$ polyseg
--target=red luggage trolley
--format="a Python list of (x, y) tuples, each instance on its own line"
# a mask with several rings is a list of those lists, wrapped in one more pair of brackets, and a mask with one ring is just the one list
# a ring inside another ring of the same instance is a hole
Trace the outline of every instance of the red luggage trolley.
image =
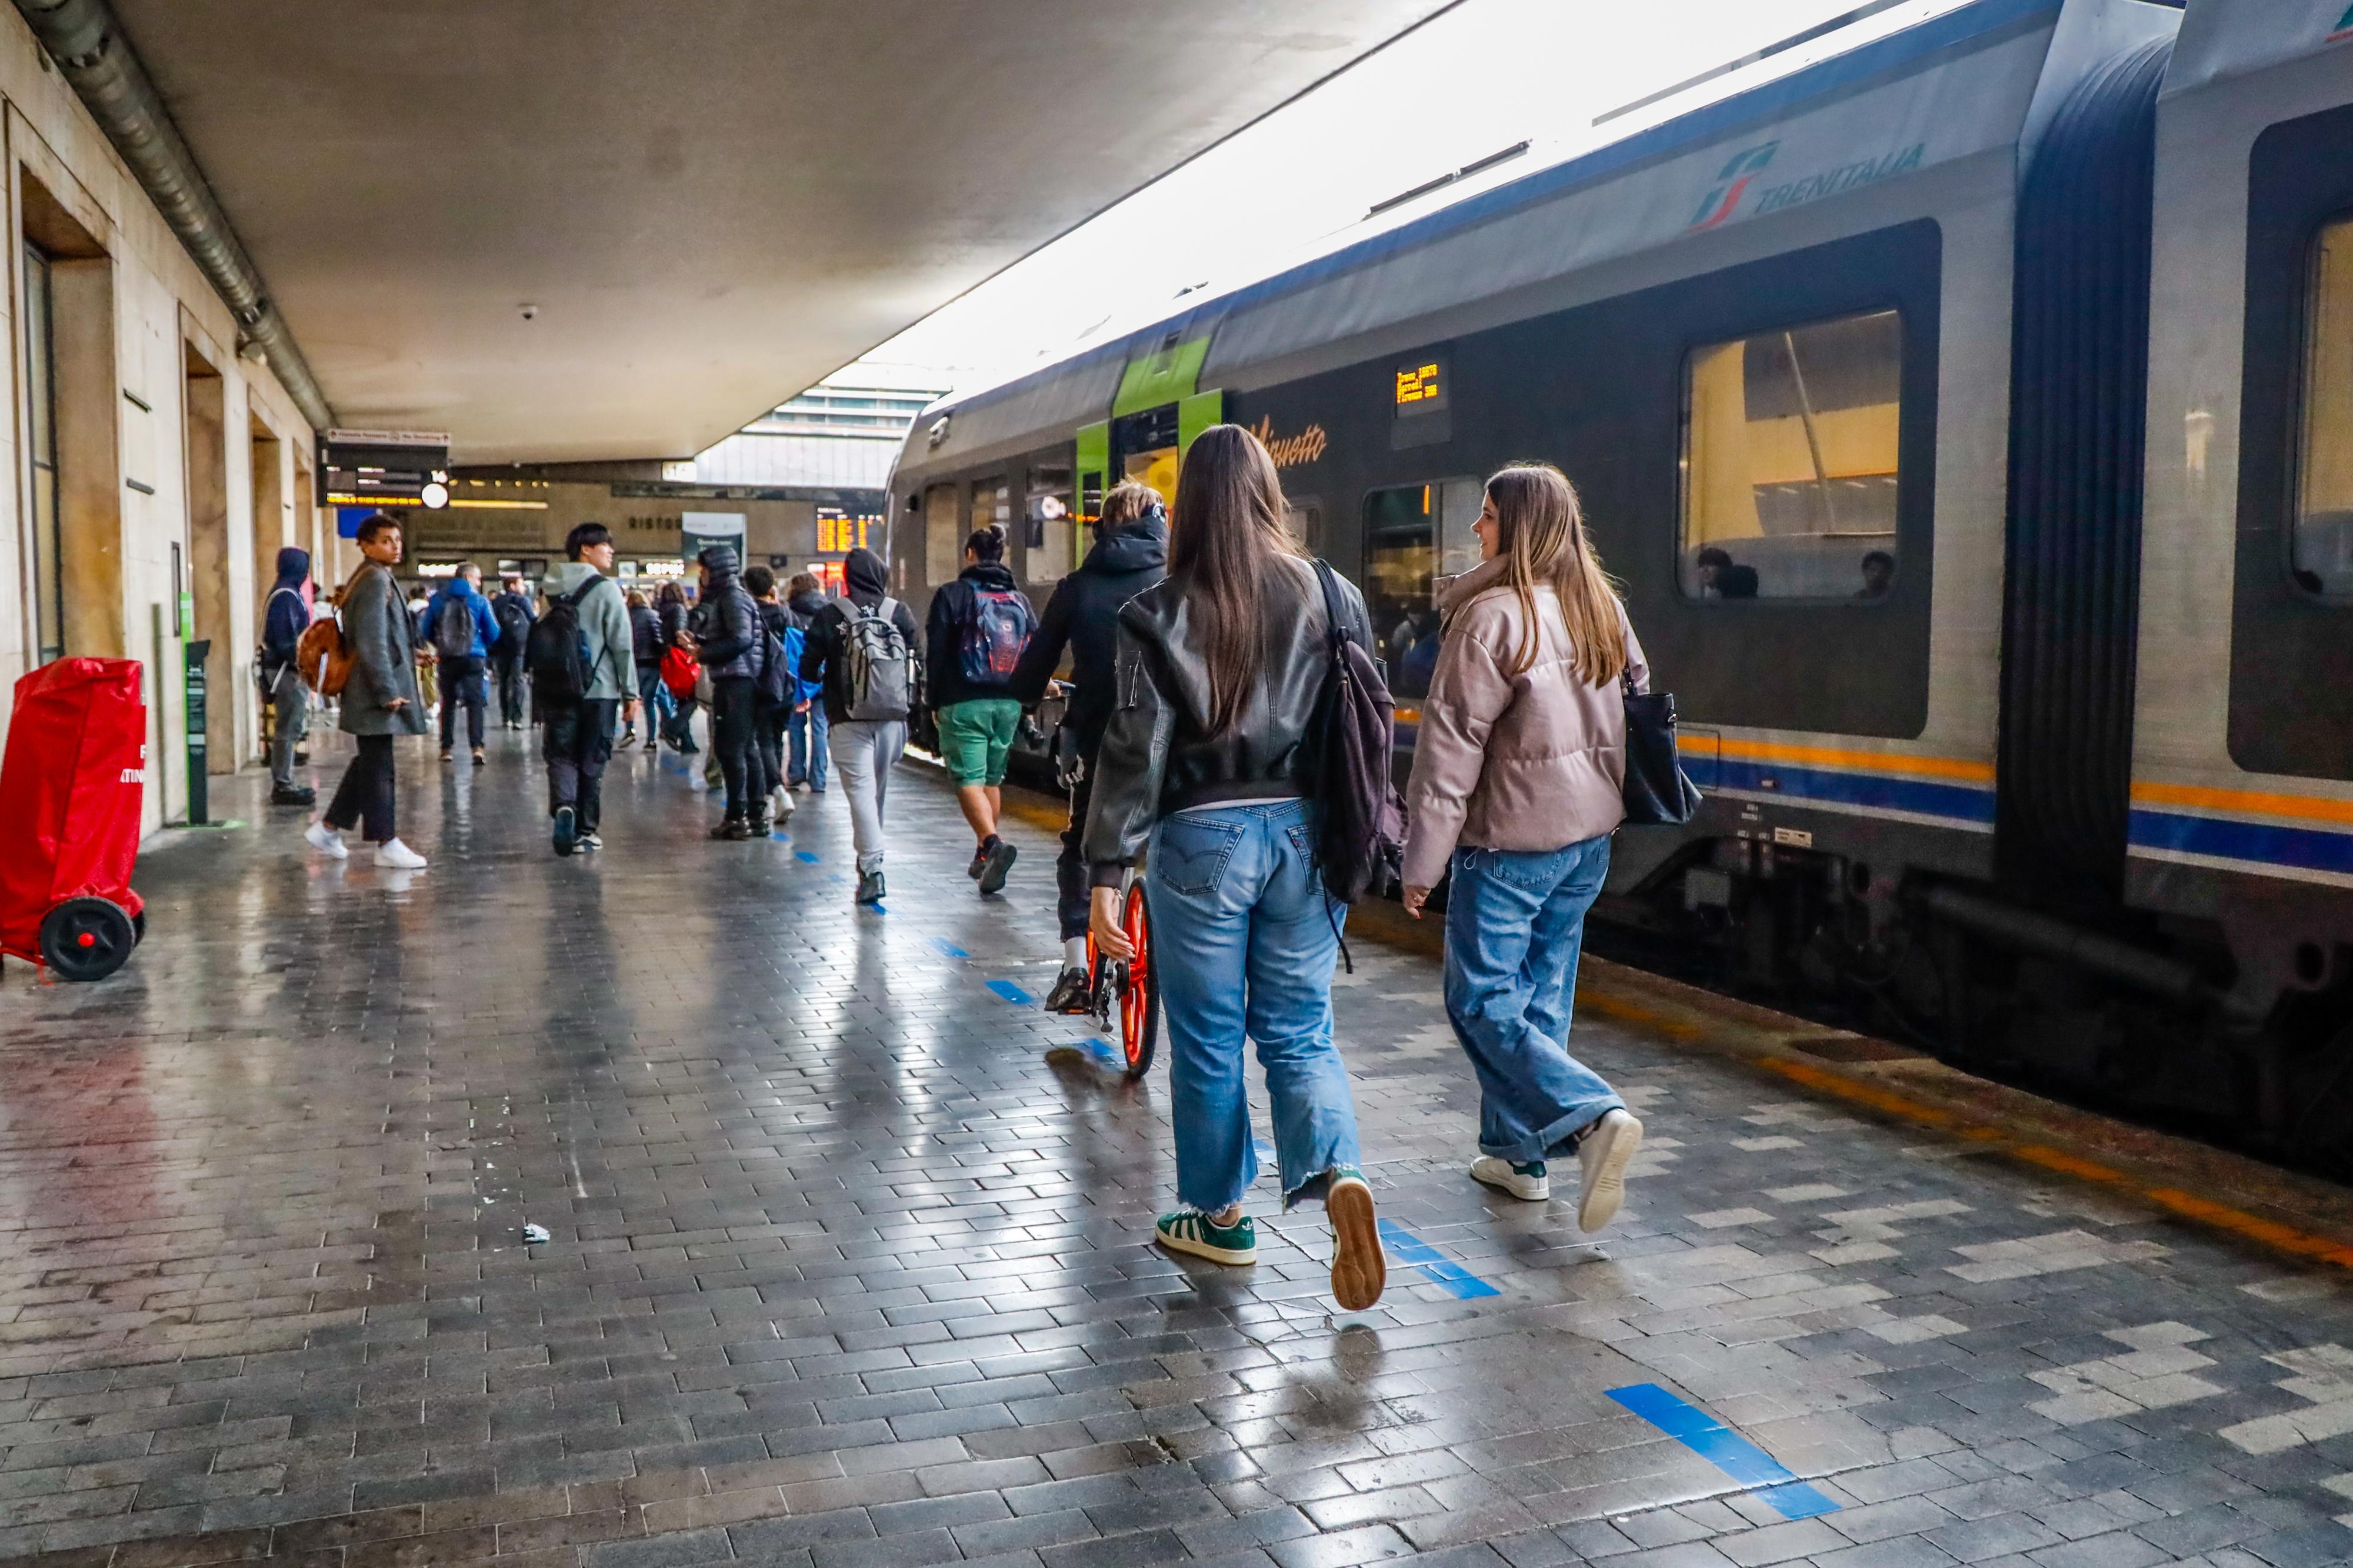
[(5, 752), (0, 754), (0, 952), (45, 965), (68, 980), (98, 981), (120, 968), (144, 931), (143, 903), (130, 885), (140, 840), (144, 784), (146, 721), (140, 662), (134, 660), (77, 658), (54, 660), (18, 680)]

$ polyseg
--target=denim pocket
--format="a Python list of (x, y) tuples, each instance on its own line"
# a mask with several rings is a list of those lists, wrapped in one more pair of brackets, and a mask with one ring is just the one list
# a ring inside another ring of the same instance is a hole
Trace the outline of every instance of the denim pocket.
[(1548, 891), (1558, 886), (1568, 873), (1576, 858), (1578, 847), (1574, 845), (1552, 851), (1520, 851), (1482, 849), (1483, 873), (1527, 891)]
[(1163, 820), (1151, 852), (1150, 878), (1180, 895), (1201, 895), (1216, 890), (1243, 830), (1239, 825), (1179, 815)]

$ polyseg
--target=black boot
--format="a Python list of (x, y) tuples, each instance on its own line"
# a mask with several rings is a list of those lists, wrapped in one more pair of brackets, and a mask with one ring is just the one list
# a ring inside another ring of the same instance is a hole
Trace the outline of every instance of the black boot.
[(855, 901), (860, 904), (879, 904), (886, 895), (883, 873), (879, 870), (860, 874)]

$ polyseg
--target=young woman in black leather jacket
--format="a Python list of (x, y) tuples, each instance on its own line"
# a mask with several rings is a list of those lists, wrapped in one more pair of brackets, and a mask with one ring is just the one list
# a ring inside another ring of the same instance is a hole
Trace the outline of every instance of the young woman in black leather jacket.
[[(1163, 1247), (1234, 1266), (1255, 1262), (1254, 1226), (1240, 1202), (1258, 1172), (1244, 1079), (1244, 1041), (1254, 1040), (1267, 1077), (1284, 1205), (1321, 1195), (1335, 1229), (1332, 1289), (1343, 1309), (1360, 1310), (1379, 1299), (1386, 1275), (1370, 1192), (1361, 1173), (1352, 1090), (1332, 1033), (1331, 984), (1344, 910), (1329, 902), (1313, 859), (1320, 813), (1313, 721), (1330, 667), (1327, 619), (1310, 560), (1290, 533), (1275, 467), (1256, 437), (1238, 426), (1215, 426), (1194, 439), (1181, 468), (1166, 577), (1122, 607), (1114, 657), (1115, 703), (1104, 733), (1084, 844), (1092, 886), (1091, 927), (1100, 948), (1130, 956), (1115, 916), (1124, 869), (1147, 847), (1145, 884), (1167, 1034), (1180, 1210), (1160, 1217), (1155, 1236)], [(1372, 640), (1361, 596), (1344, 584), (1341, 601), (1361, 643)]]

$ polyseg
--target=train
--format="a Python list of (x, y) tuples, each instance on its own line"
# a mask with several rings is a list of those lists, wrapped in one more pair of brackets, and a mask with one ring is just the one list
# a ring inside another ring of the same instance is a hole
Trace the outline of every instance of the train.
[(915, 603), (955, 574), (970, 528), (1001, 526), (1033, 595), (1072, 568), (1106, 485), (1133, 475), (1168, 489), (1190, 437), (1221, 420), (1253, 428), (1272, 452), (1305, 542), (1362, 586), (1382, 637), (1407, 755), (1437, 644), (1432, 584), (1473, 563), (1482, 477), (1510, 459), (1548, 459), (1570, 474), (1662, 689), (1677, 697), (1684, 765), (1706, 799), (1688, 826), (1620, 830), (1601, 916), (1706, 953), (1737, 986), (1854, 1009), (1957, 1065), (2174, 1124), (2302, 1166), (2353, 1173), (2353, 11), (2341, 0), (1968, 0), (1819, 58), (1748, 65), (1715, 97), (1548, 167), (1491, 171), (1376, 216), (1320, 252), (1237, 287), (1186, 294), (1155, 318), (928, 410), (909, 432), (890, 483), (894, 580)]

